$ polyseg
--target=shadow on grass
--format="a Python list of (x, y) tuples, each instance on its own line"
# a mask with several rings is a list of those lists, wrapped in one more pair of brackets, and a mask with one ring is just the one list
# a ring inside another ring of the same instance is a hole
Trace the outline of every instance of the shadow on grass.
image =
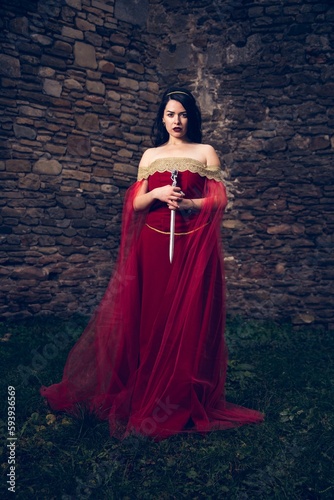
[[(196, 499), (310, 499), (334, 499), (334, 408), (333, 391), (334, 369), (334, 333), (306, 328), (295, 331), (289, 326), (235, 319), (228, 322), (227, 331), (230, 359), (226, 390), (227, 400), (266, 412), (266, 422), (258, 426), (247, 426), (234, 430), (213, 432), (209, 434), (178, 436), (156, 443), (147, 438), (130, 437), (121, 442), (109, 437), (107, 423), (88, 418), (79, 421), (66, 416), (50, 412), (38, 392), (40, 386), (59, 381), (68, 352), (88, 321), (78, 316), (67, 322), (51, 317), (0, 325), (1, 396), (7, 402), (8, 387), (15, 387), (15, 468), (16, 497), (20, 499)], [(7, 404), (3, 404), (0, 425), (3, 452), (1, 498), (11, 498), (10, 488), (10, 457), (14, 458), (8, 447)]]

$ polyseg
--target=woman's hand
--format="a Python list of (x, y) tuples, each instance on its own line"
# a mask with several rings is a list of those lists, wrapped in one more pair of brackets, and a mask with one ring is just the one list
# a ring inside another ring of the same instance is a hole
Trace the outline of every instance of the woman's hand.
[(180, 187), (176, 186), (167, 185), (162, 187), (155, 189), (154, 197), (162, 202), (167, 203), (168, 209), (174, 210), (178, 209), (179, 203), (184, 197), (184, 193), (182, 192)]

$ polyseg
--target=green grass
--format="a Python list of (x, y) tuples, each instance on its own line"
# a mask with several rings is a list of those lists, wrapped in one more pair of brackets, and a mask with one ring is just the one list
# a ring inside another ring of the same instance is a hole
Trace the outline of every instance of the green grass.
[[(7, 401), (7, 386), (16, 387), (16, 497), (23, 500), (34, 499), (234, 499), (238, 500), (257, 499), (334, 499), (334, 399), (333, 392), (334, 370), (334, 333), (310, 328), (293, 330), (290, 326), (259, 322), (247, 322), (237, 319), (228, 321), (227, 333), (230, 355), (227, 388), (227, 400), (266, 412), (264, 424), (208, 434), (176, 436), (158, 443), (147, 438), (130, 437), (121, 442), (109, 436), (107, 423), (88, 418), (78, 421), (64, 415), (53, 415), (39, 395), (39, 386), (59, 381), (68, 351), (86, 324), (86, 319), (78, 317), (66, 322), (55, 318), (48, 318), (0, 324), (1, 396)], [(8, 456), (7, 441), (3, 441), (1, 498), (13, 498), (7, 490)], [(1, 415), (0, 428), (2, 437), (7, 438), (7, 411)]]

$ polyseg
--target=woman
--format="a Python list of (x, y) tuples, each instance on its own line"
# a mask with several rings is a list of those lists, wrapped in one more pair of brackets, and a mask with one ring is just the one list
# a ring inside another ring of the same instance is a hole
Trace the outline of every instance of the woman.
[[(204, 432), (216, 429), (224, 429), (262, 421), (262, 413), (225, 402), (224, 394), (227, 354), (224, 338), (225, 305), (222, 252), (220, 246), (220, 222), (227, 202), (218, 156), (211, 146), (201, 143), (201, 116), (192, 93), (182, 88), (171, 88), (164, 94), (153, 129), (155, 147), (145, 151), (140, 162), (137, 182), (128, 190), (124, 206), (120, 254), (115, 273), (99, 306), (80, 339), (69, 354), (61, 383), (40, 390), (52, 408), (77, 415), (82, 407), (109, 421), (111, 436), (123, 437), (133, 432), (151, 436), (157, 440), (182, 432)], [(174, 235), (171, 235), (171, 217), (175, 217)]]

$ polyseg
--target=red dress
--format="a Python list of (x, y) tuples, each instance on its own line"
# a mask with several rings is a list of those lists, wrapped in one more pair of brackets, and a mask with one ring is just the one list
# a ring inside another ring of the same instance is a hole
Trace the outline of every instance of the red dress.
[[(148, 435), (158, 440), (180, 432), (202, 432), (218, 429), (225, 429), (264, 420), (262, 413), (225, 402), (224, 389), (227, 361), (227, 351), (224, 339), (225, 305), (222, 251), (220, 244), (220, 222), (226, 203), (226, 195), (218, 167), (206, 167), (196, 160), (185, 158), (157, 159), (150, 167), (139, 172), (139, 179), (128, 191), (123, 214), (122, 239), (118, 262), (104, 297), (82, 335), (69, 354), (61, 383), (40, 389), (51, 408), (77, 415), (82, 407), (109, 421), (111, 436), (123, 437), (133, 432)], [(132, 208), (133, 200), (144, 178), (148, 179), (149, 190), (171, 183), (171, 172), (175, 167), (178, 171), (178, 183), (187, 198), (204, 198), (202, 209), (194, 214), (176, 212), (175, 244), (173, 263), (169, 263), (169, 241), (170, 211), (164, 203), (154, 202), (147, 212), (135, 213)]]

